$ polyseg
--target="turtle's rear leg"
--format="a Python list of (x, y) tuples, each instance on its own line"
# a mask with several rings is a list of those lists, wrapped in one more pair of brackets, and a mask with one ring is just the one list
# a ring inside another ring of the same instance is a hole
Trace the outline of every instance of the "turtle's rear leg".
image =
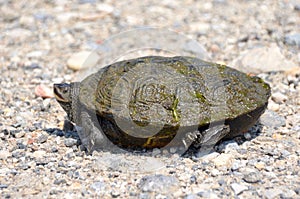
[(212, 152), (215, 145), (230, 132), (230, 128), (229, 125), (219, 124), (208, 128), (208, 129), (202, 132), (198, 131), (193, 132), (188, 135), (188, 139), (193, 139), (194, 141), (191, 147), (189, 149), (193, 151), (188, 152), (188, 154), (191, 152), (195, 154), (195, 152), (197, 157), (208, 154)]

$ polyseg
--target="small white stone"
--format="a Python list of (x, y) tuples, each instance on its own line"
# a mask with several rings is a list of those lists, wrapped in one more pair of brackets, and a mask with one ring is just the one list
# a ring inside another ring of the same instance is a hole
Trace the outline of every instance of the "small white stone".
[(157, 148), (156, 148), (152, 150), (152, 155), (155, 156), (160, 154), (161, 152), (161, 150)]
[(27, 16), (29, 15), (25, 16), (21, 16), (19, 20), (19, 23), (24, 26), (26, 26), (34, 24), (34, 18), (31, 16)]
[(73, 12), (63, 12), (63, 13), (56, 15), (56, 19), (60, 22), (64, 22), (63, 23), (70, 21), (70, 20), (75, 18), (79, 15), (77, 13)]
[(23, 131), (20, 132), (16, 134), (15, 135), (16, 138), (21, 138), (25, 136), (25, 132)]
[(60, 77), (55, 77), (57, 78), (52, 78), (52, 82), (57, 83), (59, 83), (64, 82), (64, 78)]
[(287, 59), (282, 53), (280, 48), (275, 44), (268, 47), (259, 47), (248, 50), (247, 50), (243, 53), (241, 53), (240, 57), (239, 57), (231, 63), (231, 66), (236, 66), (242, 71), (248, 73), (253, 73), (255, 74), (264, 72), (277, 71), (287, 71), (295, 67), (296, 65), (295, 63)]
[(197, 32), (195, 33), (205, 34), (209, 31), (210, 27), (210, 24), (209, 23), (205, 23), (193, 22), (195, 23), (191, 23), (190, 26), (191, 32)]
[(68, 81), (72, 80), (72, 76), (68, 74), (64, 76), (64, 78), (67, 82)]
[(39, 159), (39, 158), (43, 158), (46, 153), (46, 151), (40, 150), (36, 151), (35, 150), (32, 154), (33, 157)]
[(277, 111), (280, 109), (280, 105), (276, 103), (272, 100), (270, 100), (268, 105), (268, 109), (269, 109), (276, 112)]
[(7, 157), (11, 156), (10, 155), (9, 151), (7, 150), (1, 150), (0, 153), (0, 159), (4, 160), (8, 158)]
[(98, 54), (94, 52), (86, 51), (82, 51), (74, 54), (68, 59), (67, 64), (69, 68), (74, 70), (78, 70), (95, 66), (99, 59), (100, 58)]
[(217, 167), (227, 166), (228, 167), (232, 164), (233, 156), (231, 154), (227, 154), (223, 153), (219, 155), (219, 156), (212, 160), (212, 161), (216, 166)]
[(206, 10), (211, 10), (213, 8), (213, 4), (211, 2), (207, 2), (203, 4), (203, 8)]
[(215, 177), (219, 175), (220, 173), (220, 171), (216, 169), (212, 169), (210, 170), (211, 176)]
[(214, 159), (220, 155), (220, 154), (216, 152), (212, 152), (210, 153), (204, 154), (200, 152), (201, 153), (197, 154), (197, 157), (201, 158), (203, 161), (210, 161)]
[(108, 13), (112, 13), (114, 9), (114, 7), (108, 4), (102, 3), (98, 4), (97, 3), (96, 9), (99, 11)]
[(269, 199), (278, 198), (276, 197), (283, 193), (282, 190), (275, 188), (270, 188), (272, 189), (267, 189), (264, 194), (265, 198)]
[(275, 92), (277, 93), (272, 94), (272, 100), (277, 103), (281, 104), (285, 102), (286, 100), (287, 102), (288, 97), (285, 95), (279, 92)]
[(239, 144), (238, 146), (237, 142), (233, 141), (232, 142), (228, 142), (225, 146), (225, 151), (224, 152), (229, 154), (230, 153), (233, 151), (235, 151), (239, 148)]
[(237, 195), (241, 193), (246, 190), (248, 190), (248, 187), (244, 185), (236, 183), (232, 183), (231, 186), (232, 189), (236, 195)]
[(43, 103), (43, 107), (47, 110), (50, 108), (51, 104), (51, 99), (49, 98), (45, 98), (47, 99), (44, 99), (42, 103)]
[(3, 177), (7, 175), (8, 172), (9, 174), (10, 170), (9, 168), (0, 168), (0, 176), (2, 177), (3, 175)]
[(10, 61), (15, 63), (19, 63), (21, 61), (20, 57), (16, 56), (14, 56), (10, 58)]
[(27, 57), (31, 58), (35, 58), (40, 57), (44, 54), (43, 53), (42, 51), (32, 51), (28, 53), (27, 56)]
[(247, 132), (244, 134), (244, 138), (247, 140), (250, 140), (251, 138), (251, 134)]

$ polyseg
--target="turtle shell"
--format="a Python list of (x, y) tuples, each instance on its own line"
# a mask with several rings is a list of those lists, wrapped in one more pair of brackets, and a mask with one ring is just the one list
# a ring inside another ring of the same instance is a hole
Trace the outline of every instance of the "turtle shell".
[(230, 132), (226, 137), (233, 137), (249, 129), (258, 119), (265, 109), (270, 95), (270, 87), (259, 78), (251, 76), (226, 66), (205, 61), (190, 57), (171, 57), (149, 56), (114, 63), (85, 78), (80, 85), (79, 100), (90, 112), (96, 116), (94, 120), (100, 124), (99, 126), (111, 141), (123, 147), (137, 147), (150, 148), (166, 146), (179, 134), (197, 131), (203, 132), (204, 130), (217, 123), (223, 123), (230, 126)]

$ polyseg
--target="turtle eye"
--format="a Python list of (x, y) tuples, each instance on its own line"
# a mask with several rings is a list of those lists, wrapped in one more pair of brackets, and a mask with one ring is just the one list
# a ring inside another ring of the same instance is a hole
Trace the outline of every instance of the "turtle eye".
[(68, 88), (63, 88), (62, 92), (64, 93), (62, 94), (66, 94), (68, 92)]

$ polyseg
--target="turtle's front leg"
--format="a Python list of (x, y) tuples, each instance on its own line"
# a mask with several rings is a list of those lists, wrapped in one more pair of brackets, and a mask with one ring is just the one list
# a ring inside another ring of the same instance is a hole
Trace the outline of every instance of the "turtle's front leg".
[(90, 114), (86, 111), (85, 110), (80, 112), (80, 118), (81, 122), (80, 127), (77, 128), (77, 131), (82, 143), (87, 149), (89, 153), (95, 150), (109, 150), (109, 146), (113, 145), (111, 143), (102, 131), (100, 127), (98, 129), (97, 126), (93, 121), (97, 121), (97, 118), (92, 118)]

